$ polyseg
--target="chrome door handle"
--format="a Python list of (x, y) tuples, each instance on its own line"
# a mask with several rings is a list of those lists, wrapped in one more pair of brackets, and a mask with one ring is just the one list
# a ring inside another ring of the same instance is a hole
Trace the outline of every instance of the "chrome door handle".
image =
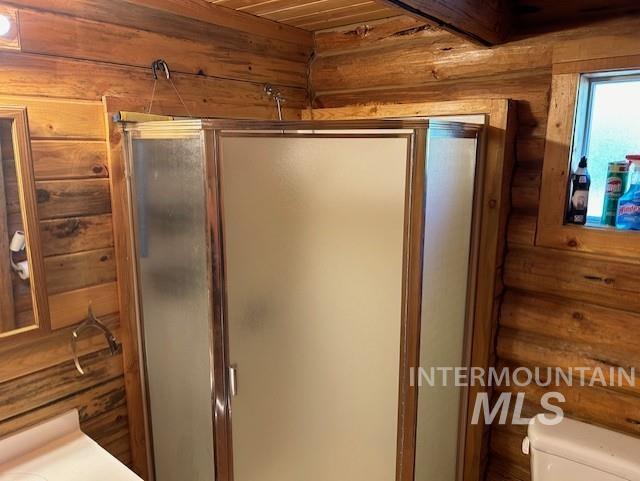
[(237, 365), (234, 364), (229, 367), (229, 384), (230, 392), (231, 396), (235, 397), (237, 394)]

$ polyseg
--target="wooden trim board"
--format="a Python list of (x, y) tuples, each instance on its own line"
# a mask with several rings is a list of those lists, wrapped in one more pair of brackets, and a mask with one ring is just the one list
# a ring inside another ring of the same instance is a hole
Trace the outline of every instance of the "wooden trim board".
[(135, 294), (135, 278), (133, 270), (131, 224), (128, 202), (123, 146), (123, 135), (118, 125), (113, 120), (113, 116), (121, 110), (134, 110), (140, 101), (103, 97), (104, 119), (108, 147), (107, 154), (111, 194), (114, 244), (116, 263), (119, 310), (120, 314), (121, 338), (123, 349), (124, 379), (127, 401), (132, 467), (143, 479), (148, 480), (151, 472), (147, 452), (147, 434), (145, 406), (140, 365), (140, 353)]

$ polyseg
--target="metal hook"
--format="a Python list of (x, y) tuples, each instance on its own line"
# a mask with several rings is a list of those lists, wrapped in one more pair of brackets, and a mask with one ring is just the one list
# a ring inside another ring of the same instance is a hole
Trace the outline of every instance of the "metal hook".
[(167, 80), (170, 80), (171, 76), (169, 68), (167, 62), (162, 59), (158, 59), (153, 61), (151, 66), (154, 80), (158, 79), (157, 71), (164, 71)]
[(72, 331), (72, 336), (71, 345), (73, 353), (74, 363), (80, 374), (84, 375), (85, 373), (80, 363), (77, 348), (77, 343), (81, 332), (91, 328), (100, 330), (104, 335), (108, 343), (111, 355), (115, 355), (120, 352), (121, 346), (117, 341), (115, 337), (111, 331), (94, 315), (91, 304), (88, 305), (88, 316), (86, 320)]

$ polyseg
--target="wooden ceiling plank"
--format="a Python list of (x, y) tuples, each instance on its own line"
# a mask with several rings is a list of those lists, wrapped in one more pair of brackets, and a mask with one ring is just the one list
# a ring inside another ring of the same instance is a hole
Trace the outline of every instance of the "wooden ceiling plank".
[(266, 17), (271, 14), (292, 9), (303, 8), (307, 8), (319, 11), (323, 9), (325, 4), (331, 0), (277, 0), (273, 1), (257, 3), (249, 9), (244, 11), (257, 15)]
[(303, 1), (297, 0), (278, 0), (278, 3), (264, 4), (252, 11), (252, 13), (273, 19), (274, 16), (281, 15), (287, 15), (287, 12), (305, 11), (318, 12), (326, 10), (331, 5), (337, 1), (344, 4), (346, 0), (307, 0)]
[(291, 22), (294, 26), (312, 31), (334, 28), (340, 26), (357, 23), (381, 19), (396, 16), (398, 12), (383, 8), (370, 11), (363, 11), (353, 12), (349, 14), (341, 15), (322, 15), (321, 18), (310, 21), (307, 19), (302, 23)]
[(241, 11), (255, 6), (260, 4), (277, 2), (279, 0), (224, 0), (216, 4), (218, 5)]
[(379, 4), (371, 0), (358, 0), (345, 2), (345, 0), (325, 0), (320, 9), (315, 5), (310, 5), (305, 8), (292, 8), (268, 14), (268, 18), (280, 22), (289, 23), (294, 20), (320, 15), (327, 15), (343, 11), (347, 11), (359, 8), (368, 7), (377, 10), (381, 8)]
[(511, 6), (509, 0), (484, 1), (480, 2), (476, 0), (378, 0), (384, 3), (401, 8), (411, 14), (454, 33), (485, 45), (495, 45), (504, 42), (510, 31), (512, 24)]

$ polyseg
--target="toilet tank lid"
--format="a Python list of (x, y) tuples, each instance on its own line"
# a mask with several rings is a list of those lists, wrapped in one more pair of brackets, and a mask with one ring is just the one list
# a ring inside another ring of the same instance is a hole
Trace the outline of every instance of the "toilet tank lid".
[(531, 448), (550, 454), (562, 457), (623, 478), (635, 481), (640, 480), (640, 439), (570, 419), (565, 417), (558, 425), (545, 425), (540, 420), (543, 415), (539, 415), (531, 420), (528, 430), (528, 436)]

